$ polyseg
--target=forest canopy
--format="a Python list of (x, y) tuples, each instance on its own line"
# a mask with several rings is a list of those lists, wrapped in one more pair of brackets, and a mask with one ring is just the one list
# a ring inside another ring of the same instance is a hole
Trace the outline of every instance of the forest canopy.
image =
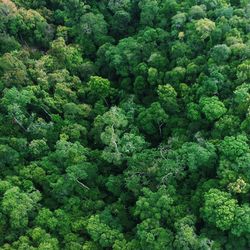
[(250, 249), (250, 11), (250, 0), (15, 0), (0, 0), (0, 250), (99, 250), (103, 249), (126, 250), (245, 250)]

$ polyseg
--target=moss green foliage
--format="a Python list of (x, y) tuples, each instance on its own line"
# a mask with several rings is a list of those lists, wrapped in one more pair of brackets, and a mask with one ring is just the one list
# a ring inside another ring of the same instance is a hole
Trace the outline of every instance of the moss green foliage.
[(0, 0), (0, 250), (100, 250), (104, 249), (125, 250), (250, 250), (250, 14), (250, 0), (14, 0)]

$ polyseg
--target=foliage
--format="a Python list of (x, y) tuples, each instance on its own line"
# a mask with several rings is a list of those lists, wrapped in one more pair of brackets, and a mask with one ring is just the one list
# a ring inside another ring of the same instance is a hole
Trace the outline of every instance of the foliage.
[(159, 250), (166, 249), (195, 250), (250, 249), (250, 206), (249, 202), (250, 182), (250, 84), (250, 53), (249, 32), (250, 9), (249, 0), (67, 0), (0, 0), (0, 250), (60, 250), (99, 250), (103, 249), (126, 250)]

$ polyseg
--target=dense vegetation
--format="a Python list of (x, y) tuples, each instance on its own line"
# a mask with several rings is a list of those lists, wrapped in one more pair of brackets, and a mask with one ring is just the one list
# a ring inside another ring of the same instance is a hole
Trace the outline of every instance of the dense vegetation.
[(215, 250), (250, 249), (250, 32), (250, 0), (27, 0), (0, 0), (0, 197), (0, 250), (7, 250), (98, 250), (103, 249), (126, 250)]

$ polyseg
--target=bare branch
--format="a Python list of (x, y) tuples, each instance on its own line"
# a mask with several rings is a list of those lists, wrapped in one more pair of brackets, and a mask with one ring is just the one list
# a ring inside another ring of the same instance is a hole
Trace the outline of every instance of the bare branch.
[(113, 125), (111, 126), (112, 130), (112, 133), (111, 142), (114, 146), (117, 153), (120, 154), (117, 143), (114, 136), (115, 136), (114, 129)]
[(26, 133), (27, 131), (20, 121), (15, 117), (14, 116), (14, 120)]
[(82, 186), (84, 188), (88, 190), (90, 189), (90, 188), (81, 182), (77, 179), (76, 178), (76, 182)]

